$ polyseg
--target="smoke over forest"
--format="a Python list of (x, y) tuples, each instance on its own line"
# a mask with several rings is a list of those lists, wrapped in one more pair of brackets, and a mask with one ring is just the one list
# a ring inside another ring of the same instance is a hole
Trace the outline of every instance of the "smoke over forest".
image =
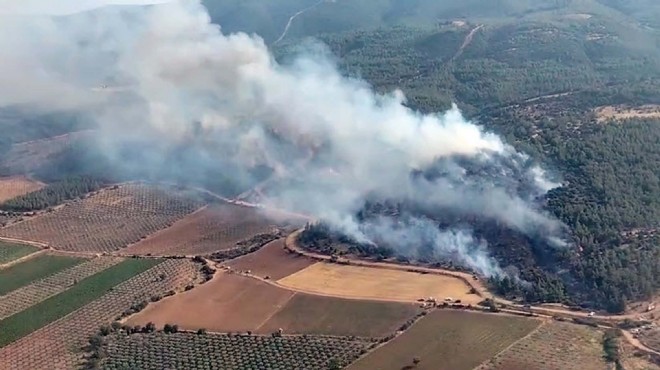
[[(453, 218), (483, 217), (553, 248), (565, 247), (563, 224), (542, 210), (541, 200), (548, 191), (559, 186), (533, 161), (475, 123), (466, 120), (456, 106), (446, 112), (425, 115), (407, 108), (404, 93), (376, 94), (366, 82), (343, 76), (323, 46), (310, 47), (287, 64), (278, 64), (259, 35), (223, 34), (220, 26), (213, 24), (200, 1), (134, 1), (142, 6), (102, 6), (122, 1), (63, 1), (55, 10), (50, 1), (23, 1), (0, 12), (0, 106), (28, 112), (69, 112), (89, 120), (99, 132), (96, 146), (116, 170), (168, 177), (183, 181), (222, 174), (245, 186), (255, 185), (257, 169), (268, 168), (271, 176), (264, 205), (300, 212), (322, 220), (360, 242), (389, 244), (400, 253), (414, 255), (422, 244), (439, 258), (453, 256), (457, 261), (486, 275), (501, 275), (502, 269), (489, 254), (486, 241), (472, 232), (469, 221), (449, 226), (436, 221), (436, 215), (451, 214)], [(357, 216), (367, 202), (392, 201), (408, 204), (407, 210), (397, 218), (385, 216), (362, 218)]]

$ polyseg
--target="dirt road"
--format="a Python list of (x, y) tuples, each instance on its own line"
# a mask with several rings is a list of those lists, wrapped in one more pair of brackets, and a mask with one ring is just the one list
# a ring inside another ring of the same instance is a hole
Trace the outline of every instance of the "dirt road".
[(465, 49), (469, 46), (477, 32), (485, 26), (482, 24), (471, 30), (465, 38), (463, 43), (459, 49), (456, 53), (451, 59), (452, 61), (460, 57), (463, 53)]
[(285, 38), (288, 31), (291, 26), (294, 19), (308, 11), (311, 10), (316, 7), (325, 2), (327, 0), (320, 0), (320, 1), (308, 7), (297, 12), (292, 16), (289, 19), (283, 31), (283, 32), (277, 40), (273, 42), (273, 46), (277, 44)]

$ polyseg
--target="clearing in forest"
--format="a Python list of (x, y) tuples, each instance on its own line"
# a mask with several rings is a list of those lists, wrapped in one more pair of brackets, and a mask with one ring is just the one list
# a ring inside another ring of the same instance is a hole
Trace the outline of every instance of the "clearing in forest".
[(2, 241), (0, 239), (0, 265), (3, 265), (36, 252), (40, 250), (38, 247), (33, 246)]
[[(402, 334), (349, 367), (350, 370), (372, 369), (397, 370), (410, 366), (417, 370), (469, 370), (495, 355), (536, 328), (541, 322), (533, 319), (501, 315), (449, 310), (436, 310), (427, 315)], [(413, 366), (413, 359), (417, 359), (419, 363)]]
[(482, 370), (524, 370), (529, 369), (548, 370), (555, 369), (578, 370), (600, 370), (608, 368), (603, 359), (602, 331), (591, 327), (561, 322), (549, 322), (542, 325), (538, 330), (501, 353), (477, 369)]
[(9, 177), (0, 178), (0, 203), (14, 198), (43, 188), (45, 184), (19, 176), (15, 176)]
[(263, 278), (268, 277), (273, 280), (277, 280), (299, 271), (315, 263), (312, 259), (292, 253), (288, 249), (284, 248), (284, 239), (280, 239), (269, 243), (257, 251), (226, 262), (224, 265), (228, 266), (235, 271), (250, 271), (250, 274)]
[(197, 194), (172, 187), (137, 184), (128, 184), (103, 190), (90, 197), (68, 203), (52, 212), (43, 214), (25, 221), (13, 224), (0, 230), (0, 235), (12, 238), (42, 242), (61, 250), (83, 252), (107, 252), (116, 250), (138, 241), (146, 236), (171, 225), (177, 220), (201, 207), (203, 203)]
[(35, 281), (49, 276), (78, 264), (82, 263), (86, 259), (67, 256), (47, 254), (42, 254), (0, 270), (0, 296), (29, 284)]
[(166, 255), (192, 255), (209, 254), (216, 251), (234, 247), (237, 242), (247, 239), (257, 234), (267, 233), (276, 227), (276, 221), (266, 218), (258, 209), (225, 203), (220, 204), (213, 204), (178, 221), (170, 227), (155, 234), (127, 248), (122, 252), (130, 254), (143, 255), (149, 254), (161, 256)]
[(282, 285), (292, 289), (310, 293), (340, 297), (412, 302), (422, 298), (432, 297), (438, 300), (442, 300), (448, 297), (458, 299), (467, 304), (476, 304), (482, 300), (478, 295), (470, 293), (470, 286), (460, 279), (449, 276), (434, 274), (427, 274), (397, 270), (319, 262), (285, 278), (277, 282)]
[(649, 119), (660, 118), (660, 105), (643, 105), (638, 107), (624, 106), (606, 106), (597, 108), (593, 111), (596, 115), (597, 121), (601, 123), (612, 120), (641, 119)]

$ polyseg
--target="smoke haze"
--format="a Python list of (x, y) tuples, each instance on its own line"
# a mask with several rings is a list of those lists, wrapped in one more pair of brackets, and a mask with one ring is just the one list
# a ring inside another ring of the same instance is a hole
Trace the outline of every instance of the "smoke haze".
[[(147, 173), (166, 172), (183, 179), (205, 173), (206, 166), (219, 166), (236, 179), (248, 179), (250, 169), (265, 165), (275, 171), (263, 203), (327, 220), (332, 226), (363, 242), (386, 241), (403, 254), (421, 244), (431, 247), (436, 256), (453, 259), (484, 274), (497, 276), (502, 271), (489, 255), (483, 241), (476, 239), (465, 226), (441, 230), (430, 218), (409, 215), (399, 221), (386, 217), (368, 221), (358, 220), (355, 216), (368, 199), (404, 201), (426, 209), (443, 210), (485, 217), (553, 246), (562, 246), (563, 225), (540, 209), (535, 201), (558, 184), (547, 178), (544, 171), (495, 135), (466, 120), (455, 106), (445, 113), (424, 115), (407, 108), (401, 91), (379, 96), (364, 81), (343, 77), (322, 47), (315, 47), (284, 66), (276, 63), (261, 37), (239, 33), (224, 36), (198, 1), (177, 1), (147, 6), (109, 6), (117, 3), (154, 4), (164, 1), (59, 1), (55, 10), (50, 1), (32, 1), (5, 8), (0, 20), (0, 105), (47, 112), (63, 110), (79, 112), (94, 119), (102, 135), (98, 147), (119, 167)], [(184, 166), (173, 166), (166, 158), (175, 148), (185, 148), (184, 153), (194, 153)], [(129, 142), (139, 142), (133, 157), (127, 158), (117, 150)]]

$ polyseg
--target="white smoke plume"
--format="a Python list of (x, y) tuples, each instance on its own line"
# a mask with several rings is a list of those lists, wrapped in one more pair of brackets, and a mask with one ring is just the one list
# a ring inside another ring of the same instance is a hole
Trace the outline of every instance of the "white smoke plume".
[[(269, 205), (315, 216), (360, 239), (388, 238), (403, 246), (416, 243), (431, 243), (439, 255), (457, 254), (461, 262), (491, 276), (501, 273), (483, 246), (464, 230), (440, 230), (428, 220), (414, 219), (394, 225), (389, 220), (362, 226), (355, 216), (367, 198), (405, 200), (428, 208), (449, 209), (487, 217), (528, 235), (561, 244), (562, 224), (535, 207), (532, 196), (524, 195), (506, 181), (515, 172), (530, 180), (527, 195), (540, 196), (556, 185), (541, 170), (497, 136), (466, 120), (455, 106), (446, 113), (424, 115), (405, 107), (405, 96), (398, 90), (386, 95), (378, 95), (363, 81), (344, 77), (323, 52), (311, 52), (284, 66), (277, 63), (260, 37), (241, 33), (224, 35), (199, 2), (182, 0), (147, 6), (108, 6), (132, 1), (70, 0), (48, 1), (4, 0), (8, 5), (0, 15), (0, 106), (16, 106), (43, 111), (66, 110), (81, 111), (93, 116), (104, 136), (100, 145), (109, 157), (122, 162), (115, 150), (118, 141), (139, 138), (153, 140), (154, 146), (139, 148), (141, 161), (129, 160), (124, 166), (143, 166), (145, 171), (203, 171), (204, 161), (226, 163), (228, 170), (265, 165), (274, 169), (279, 180), (272, 183), (266, 200)], [(203, 160), (179, 169), (170, 169), (163, 152), (183, 144), (212, 149)], [(444, 175), (436, 178), (411, 176), (414, 171), (427, 169), (439, 165)], [(493, 170), (488, 176), (470, 172), (456, 157)], [(135, 4), (155, 4), (164, 2), (133, 0)]]

